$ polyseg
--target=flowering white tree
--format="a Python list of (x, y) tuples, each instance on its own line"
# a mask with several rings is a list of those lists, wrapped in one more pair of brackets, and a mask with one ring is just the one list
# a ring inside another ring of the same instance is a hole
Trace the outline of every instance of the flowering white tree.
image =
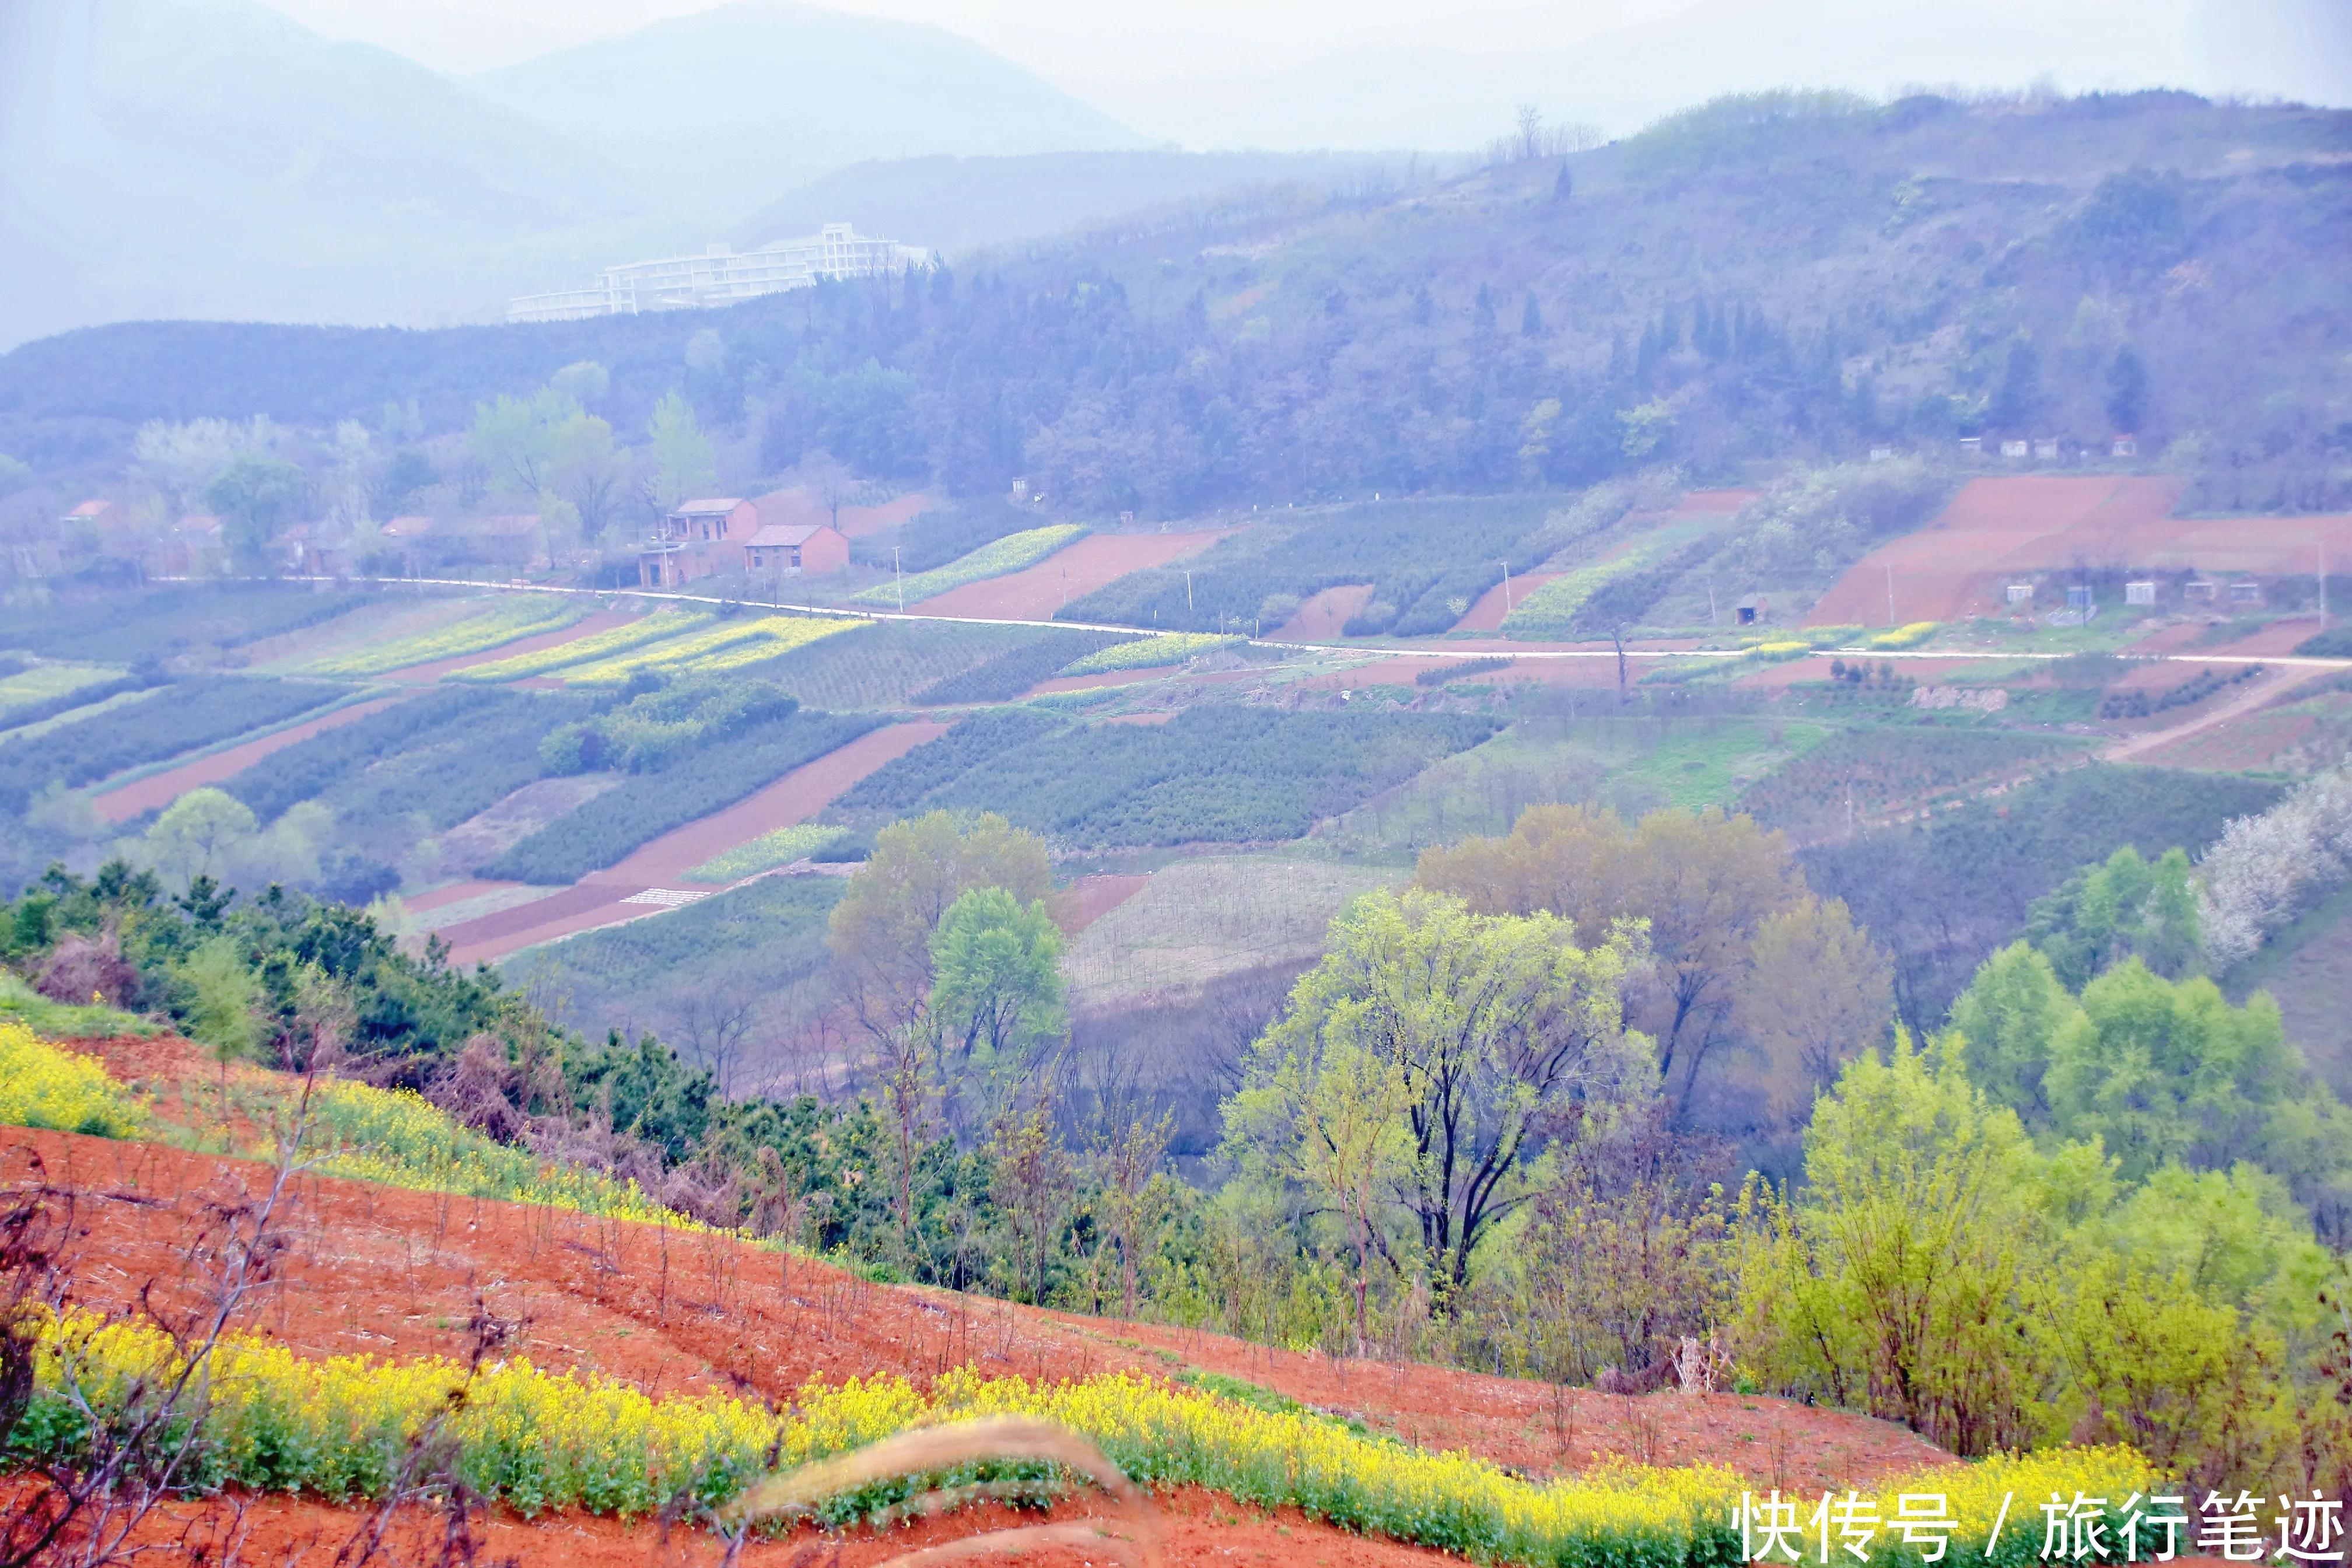
[(2295, 917), (2316, 896), (2352, 875), (2352, 766), (2343, 766), (2313, 777), (2264, 814), (2231, 820), (2200, 863), (2202, 927), (2205, 945), (2217, 971), (2253, 954), (2272, 933)]

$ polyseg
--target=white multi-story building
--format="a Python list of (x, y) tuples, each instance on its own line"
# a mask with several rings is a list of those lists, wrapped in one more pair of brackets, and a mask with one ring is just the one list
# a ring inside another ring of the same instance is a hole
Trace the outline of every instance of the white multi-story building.
[(606, 268), (591, 283), (513, 298), (506, 316), (509, 321), (545, 321), (645, 311), (715, 307), (813, 285), (820, 279), (877, 276), (930, 267), (933, 256), (922, 248), (856, 235), (849, 223), (828, 224), (815, 236), (775, 242), (753, 250), (737, 253), (724, 243), (710, 245), (703, 255), (626, 264)]

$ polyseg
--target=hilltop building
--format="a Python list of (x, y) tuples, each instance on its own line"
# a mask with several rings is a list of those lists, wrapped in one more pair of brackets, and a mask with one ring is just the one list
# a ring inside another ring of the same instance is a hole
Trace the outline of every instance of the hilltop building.
[(711, 244), (702, 255), (625, 264), (605, 268), (594, 280), (582, 285), (513, 298), (506, 316), (510, 322), (562, 321), (670, 310), (710, 308), (814, 285), (818, 280), (890, 275), (932, 266), (932, 254), (922, 248), (856, 235), (849, 223), (826, 224), (816, 236), (776, 241), (756, 249), (739, 253), (724, 243)]

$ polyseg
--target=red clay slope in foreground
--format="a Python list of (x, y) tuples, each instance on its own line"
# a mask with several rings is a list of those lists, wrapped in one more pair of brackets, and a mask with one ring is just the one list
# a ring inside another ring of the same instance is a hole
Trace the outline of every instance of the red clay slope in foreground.
[[(923, 1384), (951, 1367), (1055, 1379), (1129, 1369), (1164, 1374), (1185, 1365), (1242, 1377), (1432, 1447), (1460, 1447), (1542, 1475), (1646, 1449), (1661, 1463), (1726, 1463), (1766, 1487), (1838, 1488), (1940, 1460), (1937, 1449), (1887, 1424), (1761, 1397), (1658, 1394), (1630, 1400), (1576, 1390), (1559, 1406), (1549, 1386), (1443, 1369), (1270, 1351), (1216, 1334), (1032, 1310), (940, 1290), (875, 1285), (814, 1259), (555, 1210), (303, 1176), (286, 1218), (281, 1280), (241, 1323), (310, 1356), (458, 1354), (477, 1300), (523, 1326), (512, 1349), (542, 1367), (603, 1373), (658, 1394), (709, 1391), (783, 1401), (811, 1379), (898, 1373)], [(51, 1184), (76, 1193), (89, 1234), (75, 1265), (75, 1290), (91, 1306), (124, 1306), (145, 1286), (173, 1293), (205, 1202), (259, 1187), (265, 1166), (170, 1147), (11, 1129), (1, 1145), (9, 1179), (21, 1181), (37, 1153)], [(1364, 1565), (1434, 1562), (1438, 1554), (1354, 1539), (1289, 1516), (1277, 1520), (1202, 1493), (1171, 1498), (1173, 1563), (1274, 1560)], [(572, 1517), (499, 1527), (495, 1549), (536, 1567), (640, 1561), (655, 1545), (653, 1527)], [(98, 1045), (117, 1072), (163, 1089), (169, 1114), (173, 1084), (199, 1084), (177, 1115), (201, 1126), (210, 1064), (184, 1042), (126, 1040)], [(350, 1512), (273, 1500), (254, 1517), (268, 1541), (298, 1545), (304, 1530), (322, 1531), (330, 1557)], [(963, 1518), (891, 1538), (898, 1550), (978, 1528)], [(235, 1079), (249, 1091), (283, 1095), (284, 1079), (247, 1068)], [(670, 1542), (697, 1554), (709, 1545), (697, 1538)], [(875, 1562), (861, 1547), (843, 1563)]]

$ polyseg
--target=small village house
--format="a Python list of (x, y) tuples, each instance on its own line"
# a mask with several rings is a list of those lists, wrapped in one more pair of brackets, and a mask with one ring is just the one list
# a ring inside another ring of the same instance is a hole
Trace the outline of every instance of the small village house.
[(2151, 606), (2155, 605), (2157, 595), (2157, 584), (2152, 580), (2127, 581), (2125, 585), (2126, 605)]
[(848, 539), (829, 525), (819, 523), (769, 524), (759, 529), (743, 544), (746, 568), (755, 574), (778, 573), (788, 574), (818, 575), (841, 571), (849, 564)]
[(752, 503), (740, 498), (705, 498), (685, 500), (665, 516), (639, 551), (640, 585), (650, 588), (677, 587), (730, 567), (740, 558), (735, 552), (760, 527), (759, 512)]

